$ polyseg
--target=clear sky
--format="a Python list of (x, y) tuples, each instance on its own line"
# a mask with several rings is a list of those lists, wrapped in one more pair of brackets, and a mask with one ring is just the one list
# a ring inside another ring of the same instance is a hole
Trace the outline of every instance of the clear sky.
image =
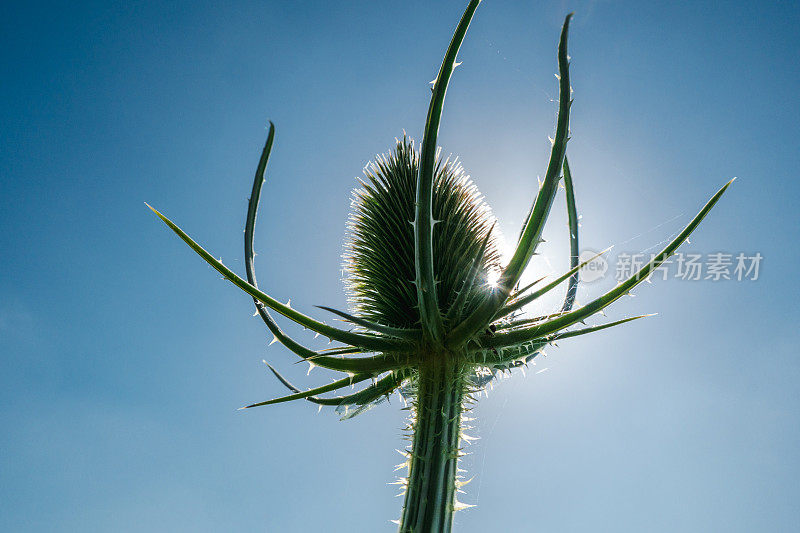
[[(351, 189), (367, 160), (389, 149), (404, 130), (419, 139), (436, 70), (466, 1), (383, 2), (6, 2), (0, 10), (0, 245), (0, 531), (326, 531), (391, 531), (402, 505), (392, 482), (405, 414), (396, 400), (346, 423), (304, 402), (241, 412), (236, 407), (283, 393), (260, 361), (265, 357), (305, 386), (327, 383), (326, 372), (303, 367), (252, 318), (252, 303), (177, 240), (144, 206), (145, 200), (167, 214), (240, 274), (246, 202), (268, 119), (275, 121), (277, 134), (257, 230), (259, 280), (273, 295), (317, 316), (314, 303), (345, 307), (339, 264)], [(457, 515), (457, 531), (796, 531), (800, 522), (800, 400), (798, 230), (800, 115), (800, 8), (796, 2), (545, 2), (485, 0), (467, 36), (445, 105), (440, 141), (445, 152), (458, 155), (494, 209), (505, 236), (516, 236), (545, 168), (556, 110), (555, 49), (564, 13), (576, 11), (570, 42), (575, 100), (569, 151), (582, 221), (582, 248), (598, 250), (615, 243), (615, 255), (648, 251), (671, 236), (732, 176), (739, 177), (683, 252), (763, 255), (758, 281), (655, 280), (613, 306), (608, 319), (655, 311), (658, 317), (560, 344), (526, 373), (501, 382), (476, 408), (475, 441), (463, 466), (475, 477), (462, 499), (478, 506)], [(534, 269), (548, 273), (563, 271), (568, 253), (562, 192)], [(614, 285), (612, 273), (580, 290), (579, 301)], [(311, 334), (288, 328), (310, 344)]]

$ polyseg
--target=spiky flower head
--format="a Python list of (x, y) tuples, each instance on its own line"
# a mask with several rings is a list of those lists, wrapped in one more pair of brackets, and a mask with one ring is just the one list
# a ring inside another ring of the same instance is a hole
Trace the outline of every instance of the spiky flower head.
[[(419, 169), (419, 153), (415, 148), (414, 141), (404, 136), (389, 155), (379, 155), (364, 171), (365, 178), (353, 193), (343, 264), (347, 273), (346, 283), (354, 314), (379, 323), (400, 328), (420, 329), (420, 317), (417, 305), (414, 240), (415, 199)], [(479, 297), (485, 293), (488, 273), (501, 269), (497, 244), (498, 230), (494, 227), (495, 219), (476, 187), (459, 162), (439, 155), (434, 170), (432, 211), (434, 220), (433, 235), (434, 274), (439, 295), (439, 312), (446, 317), (456, 302), (460, 290), (469, 291), (463, 312), (471, 311)], [(480, 283), (467, 284), (472, 274)]]

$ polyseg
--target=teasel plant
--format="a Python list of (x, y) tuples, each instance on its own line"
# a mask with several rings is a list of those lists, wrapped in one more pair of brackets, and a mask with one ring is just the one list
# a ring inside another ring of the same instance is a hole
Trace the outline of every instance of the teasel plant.
[[(276, 340), (308, 364), (342, 373), (343, 377), (325, 385), (301, 391), (272, 367), (268, 368), (291, 394), (242, 407), (246, 409), (299, 400), (333, 408), (345, 419), (360, 414), (398, 391), (411, 412), (407, 428), (410, 445), (404, 453), (407, 476), (399, 480), (405, 500), (398, 523), (400, 533), (451, 532), (454, 512), (467, 506), (455, 497), (464, 483), (458, 464), (467, 435), (468, 414), (479, 394), (498, 375), (526, 365), (552, 343), (644, 318), (640, 315), (588, 327), (584, 323), (643, 281), (684, 243), (720, 198), (731, 182), (722, 187), (672, 241), (631, 277), (584, 305), (574, 308), (580, 269), (595, 258), (579, 263), (578, 233), (579, 227), (572, 176), (566, 156), (572, 102), (567, 41), (571, 14), (564, 20), (557, 51), (559, 94), (557, 122), (547, 169), (508, 262), (502, 265), (494, 215), (458, 162), (442, 158), (436, 143), (444, 101), (458, 52), (480, 0), (471, 0), (456, 28), (432, 88), (432, 94), (420, 149), (405, 135), (388, 155), (380, 156), (365, 169), (365, 177), (353, 195), (344, 256), (346, 287), (352, 308), (348, 312), (327, 307), (320, 308), (349, 324), (346, 328), (334, 327), (300, 312), (259, 289), (254, 268), (254, 234), (258, 204), (275, 135), (272, 123), (258, 164), (247, 211), (244, 240), (246, 278), (240, 277), (197, 243), (168, 218), (148, 205), (181, 239), (228, 280), (252, 297), (258, 314)], [(566, 192), (570, 249), (570, 269), (559, 277), (520, 287), (520, 280), (541, 242), (545, 224), (561, 184)], [(274, 320), (271, 310), (336, 344), (327, 349), (313, 350), (290, 337)], [(564, 305), (545, 316), (528, 317), (528, 305), (566, 282)], [(324, 394), (344, 390), (348, 391), (331, 397)], [(355, 384), (364, 387), (350, 393)]]

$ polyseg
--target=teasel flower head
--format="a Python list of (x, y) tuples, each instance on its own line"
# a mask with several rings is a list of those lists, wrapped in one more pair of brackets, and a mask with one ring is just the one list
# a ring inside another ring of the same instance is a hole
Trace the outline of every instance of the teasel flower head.
[[(245, 278), (237, 275), (162, 214), (152, 209), (172, 230), (217, 271), (253, 298), (256, 310), (275, 340), (307, 363), (341, 373), (340, 380), (302, 391), (270, 365), (270, 370), (291, 394), (247, 405), (243, 410), (300, 399), (335, 409), (344, 419), (360, 414), (398, 391), (410, 405), (409, 447), (404, 453), (408, 475), (397, 481), (405, 498), (399, 525), (400, 532), (450, 532), (454, 512), (467, 506), (455, 498), (464, 482), (459, 476), (458, 461), (468, 437), (463, 423), (479, 392), (499, 373), (525, 365), (555, 341), (591, 333), (644, 317), (638, 316), (592, 326), (581, 326), (643, 281), (684, 243), (730, 185), (723, 186), (673, 240), (633, 275), (605, 293), (576, 308), (575, 299), (580, 269), (595, 258), (579, 263), (578, 220), (573, 179), (566, 156), (572, 100), (567, 42), (571, 14), (564, 21), (557, 52), (559, 94), (557, 122), (548, 166), (510, 258), (504, 262), (499, 255), (499, 232), (492, 212), (457, 160), (441, 157), (437, 139), (446, 90), (457, 61), (457, 54), (480, 0), (471, 0), (458, 24), (435, 81), (420, 148), (405, 135), (388, 154), (376, 158), (367, 168), (352, 198), (344, 253), (345, 283), (351, 306), (348, 311), (320, 307), (349, 325), (337, 328), (300, 312), (259, 289), (254, 267), (254, 236), (257, 208), (276, 131), (272, 122), (256, 171), (245, 224)], [(542, 241), (542, 233), (561, 183), (564, 187), (569, 224), (570, 269), (561, 275), (520, 288), (520, 279)], [(270, 312), (277, 313), (336, 344), (323, 350), (313, 350), (285, 333)], [(525, 314), (528, 305), (566, 283), (564, 303), (545, 316), (531, 317)]]

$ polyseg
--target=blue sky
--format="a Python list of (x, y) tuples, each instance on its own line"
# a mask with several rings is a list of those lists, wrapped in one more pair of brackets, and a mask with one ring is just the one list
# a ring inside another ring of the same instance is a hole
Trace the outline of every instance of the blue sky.
[[(307, 313), (315, 303), (344, 307), (340, 262), (350, 191), (367, 160), (390, 149), (403, 130), (420, 138), (430, 93), (428, 89), (465, 2), (276, 2), (218, 4), (202, 2), (138, 3), (5, 3), (0, 18), (0, 229), (0, 424), (0, 530), (14, 531), (390, 531), (401, 506), (391, 482), (405, 416), (396, 401), (346, 423), (303, 402), (237, 413), (236, 407), (283, 393), (260, 361), (266, 357), (297, 381), (320, 385), (329, 379), (319, 368), (308, 376), (252, 316), (251, 301), (206, 266), (145, 209), (145, 200), (167, 214), (240, 273), (246, 199), (269, 118), (278, 128), (257, 230), (259, 279), (266, 289)], [(516, 235), (544, 171), (556, 112), (555, 47), (564, 13), (576, 11), (570, 43), (575, 100), (569, 151), (582, 220), (582, 248), (601, 249), (616, 243), (615, 253), (646, 251), (673, 235), (731, 176), (739, 178), (683, 251), (763, 254), (758, 281), (656, 281), (615, 304), (608, 319), (655, 311), (658, 317), (562, 344), (526, 373), (501, 382), (476, 408), (478, 440), (463, 464), (474, 478), (462, 500), (478, 506), (456, 516), (457, 531), (794, 531), (799, 526), (800, 426), (797, 217), (800, 128), (799, 9), (797, 3), (711, 2), (502, 2), (486, 0), (470, 29), (448, 94), (440, 137), (444, 152), (458, 154), (499, 218), (504, 235)], [(564, 270), (568, 252), (561, 195), (535, 268), (548, 274)], [(614, 284), (611, 278), (581, 288), (579, 301)]]

